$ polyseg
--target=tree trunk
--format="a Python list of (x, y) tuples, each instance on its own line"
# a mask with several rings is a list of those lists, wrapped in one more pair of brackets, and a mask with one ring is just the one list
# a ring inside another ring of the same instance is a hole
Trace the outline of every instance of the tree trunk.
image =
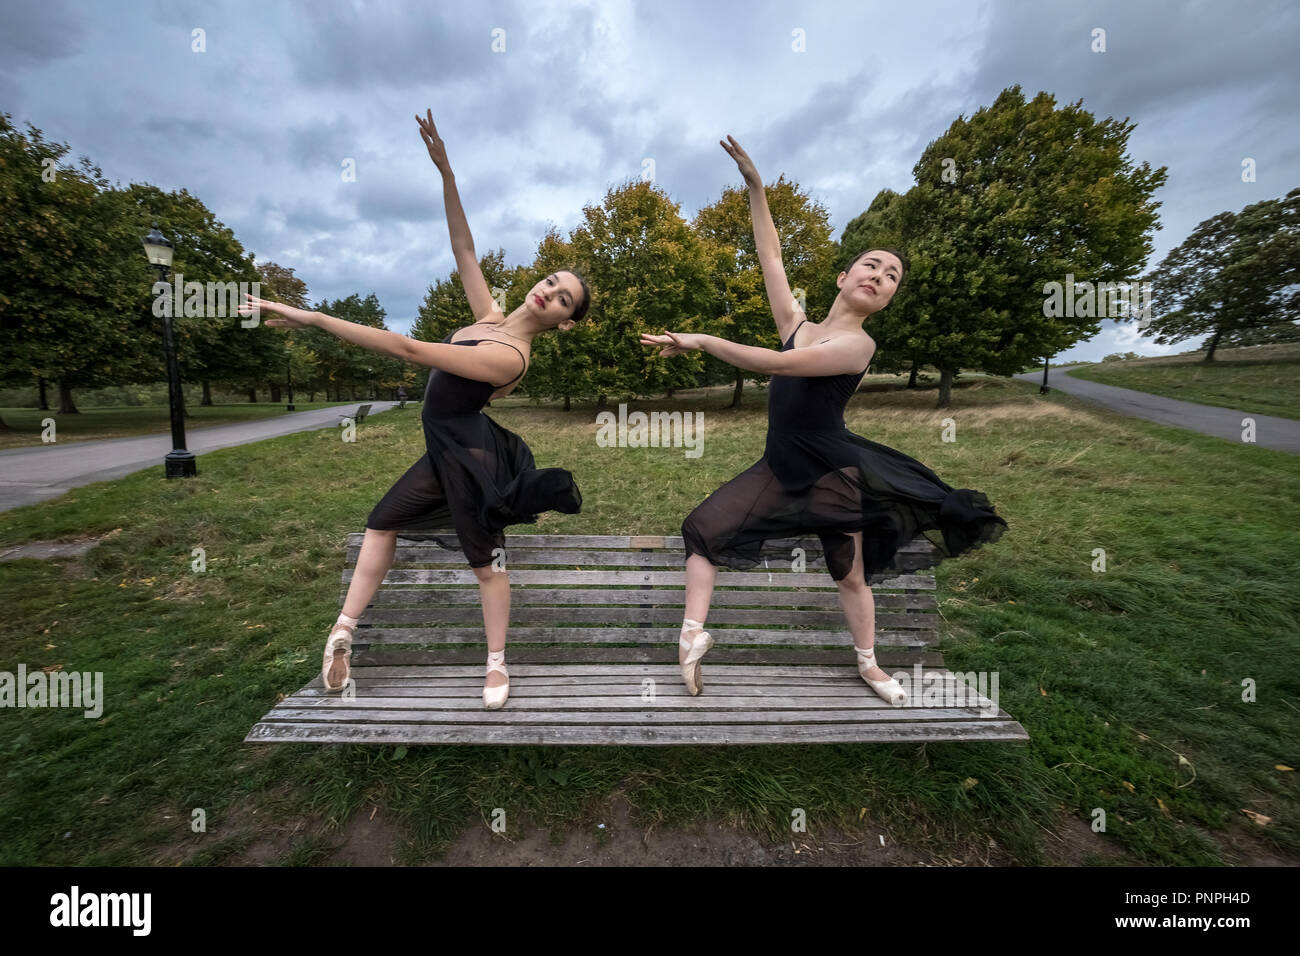
[(273, 403), (279, 403), (281, 400), (280, 388), (278, 384), (272, 383), (270, 387), (271, 396), (270, 401)]
[(316, 391), (310, 391), (309, 394), (309, 403), (314, 403)]
[(79, 411), (74, 404), (71, 387), (67, 380), (61, 378), (59, 381), (60, 403), (59, 414), (79, 414)]
[(667, 391), (667, 397), (670, 398), (674, 397), (675, 388), (669, 387)]
[(599, 395), (598, 400), (597, 407), (602, 409), (606, 407), (607, 396), (603, 395)]
[(256, 389), (252, 387), (248, 388), (248, 403), (256, 403), (257, 400), (256, 395)]
[(0, 431), (11, 431), (10, 427), (4, 421), (2, 417), (0, 417)]
[(47, 411), (49, 410), (46, 387), (46, 380), (42, 377), (38, 377), (39, 399), (39, 409)]
[(945, 368), (941, 370), (939, 390), (939, 400), (936, 407), (941, 408), (945, 408), (950, 407), (951, 401), (951, 391), (954, 378), (953, 370)]
[(202, 379), (202, 393), (201, 406), (212, 406), (213, 404), (210, 392), (210, 382), (206, 379)]
[(1206, 357), (1203, 361), (1211, 363), (1214, 359), (1214, 354), (1223, 333), (1222, 329), (1217, 329), (1209, 344)]
[(564, 406), (563, 410), (567, 412), (571, 410), (571, 401), (570, 396), (566, 394), (564, 397)]
[(743, 388), (744, 374), (744, 370), (736, 369), (735, 374), (735, 386), (733, 394), (733, 399), (729, 407), (736, 408), (740, 406)]
[(917, 379), (919, 367), (919, 361), (914, 359), (911, 368), (908, 382), (906, 387), (912, 389), (917, 387)]

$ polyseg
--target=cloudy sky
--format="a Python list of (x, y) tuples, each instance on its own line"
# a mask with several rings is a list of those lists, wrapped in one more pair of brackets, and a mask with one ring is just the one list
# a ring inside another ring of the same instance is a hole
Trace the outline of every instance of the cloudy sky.
[[(437, 176), (413, 118), (431, 108), (453, 166), (479, 254), (503, 246), (509, 265), (528, 261), (551, 223), (566, 235), (608, 188), (641, 177), (644, 159), (654, 159), (656, 180), (690, 216), (741, 179), (717, 140), (729, 132), (749, 151), (765, 181), (791, 176), (829, 209), (834, 238), (885, 187), (906, 192), (921, 150), (955, 119), (992, 103), (1002, 88), (1019, 82), (1027, 98), (1045, 89), (1062, 105), (1078, 100), (1095, 115), (1137, 122), (1128, 147), (1133, 162), (1168, 167), (1152, 266), (1208, 216), (1283, 194), (1300, 183), (1300, 124), (1296, 124), (1300, 6), (1281, 0), (1167, 2), (1030, 0), (1022, 2), (617, 2), (371, 2), (3, 0), (0, 4), (0, 109), (95, 162), (110, 180), (189, 189), (258, 257), (294, 268), (314, 300), (374, 292), (387, 311), (389, 327), (406, 333), (429, 284), (453, 269)], [(1106, 321), (1098, 335), (1056, 358), (1088, 361), (1120, 349), (1155, 355), (1189, 350), (1196, 340), (1162, 348)], [(1256, 160), (1256, 182), (1241, 181), (1245, 157)], [(1106, 52), (1092, 52), (1092, 31), (1105, 29)], [(356, 181), (343, 182), (344, 160), (355, 160)]]

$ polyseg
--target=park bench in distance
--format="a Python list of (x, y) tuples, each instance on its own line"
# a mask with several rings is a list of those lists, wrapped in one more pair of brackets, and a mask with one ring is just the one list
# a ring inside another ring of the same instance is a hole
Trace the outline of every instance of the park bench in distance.
[[(799, 573), (787, 568), (720, 569), (706, 627), (716, 642), (704, 661), (702, 694), (689, 696), (676, 661), (684, 599), (684, 551), (681, 536), (506, 535), (506, 559), (512, 585), (511, 620), (506, 642), (511, 694), (503, 709), (488, 712), (481, 702), (486, 652), (478, 587), (453, 534), (399, 532), (395, 563), (358, 624), (352, 659), (352, 689), (325, 691), (319, 673), (305, 687), (280, 701), (248, 734), (245, 741), (400, 744), (734, 744), (957, 740), (1025, 741), (1027, 732), (986, 696), (962, 706), (889, 706), (861, 680), (837, 592), (821, 558)], [(920, 536), (899, 552), (888, 575), (871, 578), (877, 609), (877, 663), (891, 676), (918, 663), (934, 679), (953, 681), (936, 649), (939, 622), (933, 570), (911, 571), (934, 545)], [(349, 534), (343, 593), (351, 579), (364, 534)], [(918, 704), (924, 687), (903, 683)]]
[(353, 418), (354, 423), (359, 425), (367, 416), (371, 409), (371, 404), (362, 404), (358, 409), (356, 413), (352, 416), (340, 416), (339, 422), (340, 424), (349, 417)]

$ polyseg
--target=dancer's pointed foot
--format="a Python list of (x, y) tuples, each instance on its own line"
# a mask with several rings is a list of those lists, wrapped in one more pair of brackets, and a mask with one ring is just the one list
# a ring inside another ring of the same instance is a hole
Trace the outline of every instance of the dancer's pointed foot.
[(359, 619), (340, 614), (327, 640), (322, 663), (322, 681), (327, 690), (340, 690), (345, 686), (350, 676), (350, 657), (352, 642)]
[(906, 692), (897, 680), (888, 675), (876, 665), (873, 648), (863, 648), (855, 646), (859, 673), (877, 695), (893, 706), (903, 706), (907, 700)]
[(505, 651), (488, 653), (483, 699), (486, 709), (500, 709), (508, 699), (509, 689), (508, 673), (504, 665)]
[(713, 645), (713, 638), (703, 630), (703, 623), (687, 618), (683, 622), (679, 644), (679, 661), (684, 681), (692, 697), (698, 695), (702, 689), (701, 659)]

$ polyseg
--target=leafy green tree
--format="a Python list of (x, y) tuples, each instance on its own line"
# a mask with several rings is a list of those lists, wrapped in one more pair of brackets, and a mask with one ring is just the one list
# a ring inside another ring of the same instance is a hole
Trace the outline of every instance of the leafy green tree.
[(1208, 334), (1205, 362), (1211, 362), (1218, 347), (1300, 341), (1300, 211), (1300, 186), (1283, 197), (1246, 206), (1240, 213), (1223, 212), (1204, 221), (1147, 276), (1152, 288), (1152, 317), (1146, 327), (1158, 344), (1171, 344), (1192, 336)]
[(714, 307), (714, 292), (705, 245), (679, 213), (679, 206), (652, 183), (640, 181), (609, 189), (602, 204), (583, 207), (584, 220), (568, 238), (576, 260), (584, 265), (592, 289), (591, 320), (581, 343), (566, 341), (566, 349), (576, 350), (580, 344), (591, 364), (580, 385), (582, 396), (594, 396), (602, 407), (611, 395), (621, 399), (693, 385), (703, 366), (698, 353), (668, 360), (640, 344), (640, 333), (670, 330), (699, 331)]
[(915, 343), (914, 356), (941, 371), (938, 407), (950, 406), (952, 378), (960, 367), (1008, 376), (1099, 332), (1101, 319), (1095, 315), (1045, 315), (1045, 284), (1067, 282), (1070, 275), (1092, 282), (1133, 282), (1153, 249), (1149, 234), (1158, 221), (1153, 193), (1166, 181), (1165, 167), (1135, 166), (1125, 153), (1134, 124), (1109, 118), (1098, 121), (1078, 103), (1056, 109), (1054, 97), (1042, 91), (1029, 103), (1015, 85), (969, 119), (961, 117), (927, 147), (913, 169), (917, 184), (905, 196), (903, 245), (913, 267), (907, 278), (918, 301), (909, 343)]
[[(715, 285), (715, 302), (722, 305), (711, 314), (709, 332), (743, 344), (776, 349), (782, 346), (773, 318), (771, 304), (767, 302), (756, 250), (747, 187), (727, 187), (718, 201), (700, 209), (693, 223), (697, 233), (711, 245), (710, 273)], [(782, 259), (793, 296), (802, 299), (804, 311), (812, 318), (824, 317), (837, 291), (833, 279), (837, 249), (830, 236), (828, 211), (782, 175), (775, 183), (764, 185), (767, 201), (781, 244)], [(722, 365), (735, 384), (732, 407), (740, 405), (745, 376), (764, 378), (705, 356), (706, 368)]]
[(41, 130), (29, 124), (26, 134), (13, 127), (11, 115), (0, 114), (0, 245), (6, 252), (0, 259), (0, 383), (56, 382), (60, 393), (60, 414), (76, 414), (73, 387), (100, 387), (135, 382), (152, 364), (152, 346), (140, 317), (150, 299), (151, 274), (141, 245), (142, 231), (119, 190), (113, 190), (99, 168), (83, 156), (78, 169), (60, 164), (70, 147), (45, 141)]

